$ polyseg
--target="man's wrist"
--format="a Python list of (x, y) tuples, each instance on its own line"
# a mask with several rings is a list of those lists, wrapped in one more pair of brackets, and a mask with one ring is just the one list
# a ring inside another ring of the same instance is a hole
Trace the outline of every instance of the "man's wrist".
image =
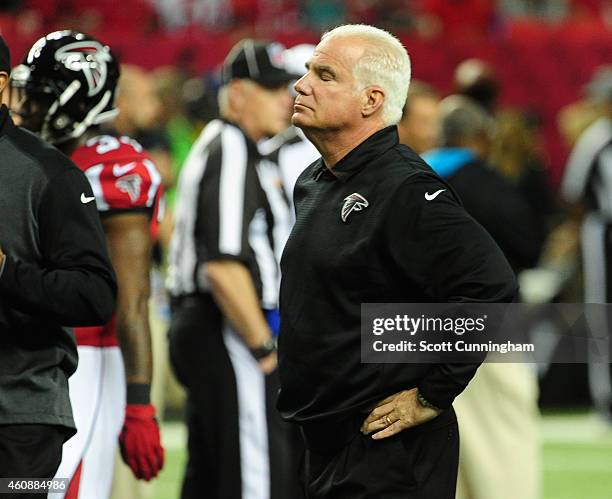
[(276, 351), (276, 342), (274, 338), (270, 336), (261, 346), (255, 347), (249, 349), (252, 356), (258, 361), (268, 356), (272, 353)]
[(150, 404), (150, 384), (144, 383), (132, 383), (128, 382), (126, 389), (126, 403), (129, 405), (133, 404), (142, 405), (146, 405)]
[(432, 409), (438, 412), (441, 412), (441, 409), (436, 406), (428, 401), (417, 388), (417, 399), (419, 403), (422, 407)]

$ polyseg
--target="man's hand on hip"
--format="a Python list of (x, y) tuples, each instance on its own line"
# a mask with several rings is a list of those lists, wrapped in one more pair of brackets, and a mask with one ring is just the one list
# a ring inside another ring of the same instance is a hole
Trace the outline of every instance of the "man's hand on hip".
[(361, 428), (362, 433), (367, 434), (375, 433), (371, 437), (378, 440), (389, 437), (398, 433), (408, 428), (416, 426), (426, 422), (434, 418), (439, 415), (441, 411), (428, 407), (424, 407), (417, 399), (418, 389), (414, 388), (409, 390), (399, 392), (388, 397), (378, 403), (365, 420)]

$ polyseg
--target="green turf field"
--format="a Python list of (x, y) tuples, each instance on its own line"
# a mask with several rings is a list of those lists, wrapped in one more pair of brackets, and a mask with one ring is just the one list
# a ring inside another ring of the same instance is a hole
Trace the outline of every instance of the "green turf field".
[[(542, 419), (543, 465), (543, 499), (612, 499), (612, 428), (607, 427), (595, 416), (588, 414), (546, 414)], [(184, 447), (186, 435), (182, 423), (165, 423), (162, 428), (164, 442), (166, 449), (166, 463), (165, 468), (157, 481), (155, 499), (175, 499), (179, 497), (180, 484), (185, 457)]]

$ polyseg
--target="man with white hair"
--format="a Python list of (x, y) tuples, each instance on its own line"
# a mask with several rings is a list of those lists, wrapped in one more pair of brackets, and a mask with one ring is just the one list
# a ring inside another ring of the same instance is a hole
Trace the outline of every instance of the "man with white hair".
[(302, 172), (295, 189), (296, 221), (282, 258), (281, 327), (279, 338), (279, 367), (281, 387), (277, 406), (286, 420), (299, 424), (308, 450), (304, 462), (304, 480), (309, 499), (421, 498), (454, 499), (457, 478), (458, 432), (452, 402), (471, 379), (479, 364), (361, 364), (361, 303), (511, 302), (517, 290), (514, 276), (505, 258), (490, 236), (465, 212), (453, 191), (409, 148), (399, 144), (396, 123), (400, 120), (410, 82), (410, 57), (398, 39), (383, 30), (363, 25), (346, 25), (324, 34), (308, 64), (308, 72), (294, 85), (297, 92), (292, 123), (301, 128), (323, 156)]

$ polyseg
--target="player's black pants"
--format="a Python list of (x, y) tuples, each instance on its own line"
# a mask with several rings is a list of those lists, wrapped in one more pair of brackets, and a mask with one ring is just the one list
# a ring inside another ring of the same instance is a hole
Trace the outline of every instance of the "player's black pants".
[(377, 441), (360, 433), (359, 429), (366, 415), (361, 415), (341, 424), (302, 427), (307, 449), (303, 472), (307, 499), (455, 499), (458, 464), (459, 440), (457, 422), (454, 412), (451, 408), (437, 418), (418, 427), (406, 430), (392, 437)]
[[(51, 425), (22, 424), (18, 425), (0, 425), (0, 478), (8, 478), (21, 479), (27, 483), (27, 479), (52, 480), (61, 462), (62, 448), (66, 435), (64, 427)], [(1, 493), (0, 498), (5, 499), (22, 499), (46, 497), (47, 494), (25, 493), (13, 494)]]
[(297, 499), (298, 472), (290, 433), (297, 430), (281, 420), (275, 408), (278, 380), (277, 373), (264, 377), (237, 335), (229, 330), (212, 299), (205, 295), (184, 299), (173, 307), (173, 318), (169, 334), (171, 362), (179, 380), (187, 389), (188, 458), (182, 490), (182, 499)]

